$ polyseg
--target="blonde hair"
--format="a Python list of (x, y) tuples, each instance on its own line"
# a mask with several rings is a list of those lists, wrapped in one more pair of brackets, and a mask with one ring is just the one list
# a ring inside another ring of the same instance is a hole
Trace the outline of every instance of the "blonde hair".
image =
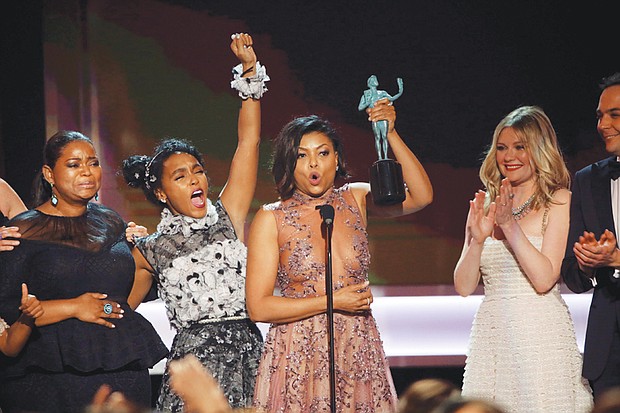
[(427, 413), (432, 411), (448, 400), (459, 396), (460, 392), (456, 385), (447, 380), (441, 379), (428, 378), (416, 381), (409, 385), (405, 392), (399, 399), (398, 408), (397, 413)]
[(485, 204), (485, 210), (499, 193), (502, 177), (496, 160), (497, 144), (500, 133), (506, 128), (512, 128), (517, 136), (525, 146), (530, 157), (531, 167), (535, 174), (535, 192), (531, 207), (533, 211), (553, 204), (553, 193), (559, 189), (570, 187), (570, 174), (567, 168), (560, 149), (555, 131), (550, 120), (541, 108), (536, 106), (521, 106), (511, 112), (501, 120), (495, 129), (492, 142), (481, 165), (479, 176), (488, 193)]

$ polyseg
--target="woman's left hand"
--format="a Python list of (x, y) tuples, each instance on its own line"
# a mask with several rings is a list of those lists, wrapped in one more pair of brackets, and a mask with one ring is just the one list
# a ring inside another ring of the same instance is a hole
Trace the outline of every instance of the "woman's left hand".
[(108, 320), (112, 319), (119, 319), (123, 317), (124, 310), (121, 307), (117, 302), (111, 300), (107, 300), (107, 294), (87, 292), (73, 299), (76, 302), (75, 317), (82, 321), (102, 325), (111, 328), (115, 328), (115, 325)]
[(378, 100), (375, 104), (373, 108), (367, 108), (366, 112), (368, 115), (368, 120), (374, 122), (384, 120), (388, 122), (388, 133), (393, 132), (396, 118), (396, 112), (394, 107), (390, 101), (386, 98)]

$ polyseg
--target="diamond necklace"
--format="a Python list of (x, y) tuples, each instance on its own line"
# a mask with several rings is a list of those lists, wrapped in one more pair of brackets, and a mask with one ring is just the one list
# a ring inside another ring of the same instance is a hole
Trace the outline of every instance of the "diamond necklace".
[(534, 199), (535, 194), (532, 194), (522, 205), (516, 208), (512, 208), (512, 214), (515, 219), (516, 220), (520, 220), (530, 212), (530, 205)]

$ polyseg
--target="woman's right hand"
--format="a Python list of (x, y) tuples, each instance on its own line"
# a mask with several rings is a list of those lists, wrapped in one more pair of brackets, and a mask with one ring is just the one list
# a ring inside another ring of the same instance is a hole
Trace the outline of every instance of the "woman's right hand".
[(20, 232), (18, 227), (6, 227), (2, 226), (0, 229), (0, 251), (10, 251), (14, 249), (14, 247), (19, 245), (21, 243), (16, 239), (6, 239), (9, 238), (20, 238), (21, 236)]
[(481, 244), (492, 234), (494, 226), (496, 203), (492, 202), (486, 215), (484, 212), (484, 205), (486, 194), (483, 190), (479, 190), (470, 202), (470, 207), (467, 219), (467, 229), (472, 241)]
[(352, 313), (358, 313), (370, 310), (370, 305), (373, 301), (373, 297), (369, 286), (369, 282), (367, 281), (363, 283), (347, 286), (335, 291), (333, 295), (333, 308), (340, 311)]
[[(123, 317), (124, 311), (118, 303), (107, 299), (107, 294), (87, 292), (75, 298), (75, 309), (74, 316), (81, 321), (97, 324), (111, 328), (115, 328), (115, 325), (107, 319), (119, 319)], [(111, 304), (111, 313), (107, 314), (104, 310), (106, 304)]]

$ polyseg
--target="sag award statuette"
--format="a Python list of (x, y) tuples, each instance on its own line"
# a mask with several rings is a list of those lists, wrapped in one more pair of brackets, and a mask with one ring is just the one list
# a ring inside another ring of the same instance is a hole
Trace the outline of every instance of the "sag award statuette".
[[(378, 156), (378, 160), (374, 162), (370, 169), (370, 183), (374, 204), (387, 205), (402, 203), (405, 199), (405, 191), (401, 165), (397, 161), (388, 158), (388, 141), (387, 137), (388, 125), (388, 120), (382, 120), (371, 123), (375, 139), (375, 146)], [(399, 91), (395, 96), (391, 96), (386, 92), (382, 90), (377, 90), (378, 81), (375, 75), (371, 75), (367, 80), (368, 89), (364, 91), (357, 109), (361, 111), (368, 107), (372, 108), (377, 101), (383, 99), (388, 99), (391, 103), (402, 95), (403, 91), (403, 82), (401, 78), (397, 79)]]

